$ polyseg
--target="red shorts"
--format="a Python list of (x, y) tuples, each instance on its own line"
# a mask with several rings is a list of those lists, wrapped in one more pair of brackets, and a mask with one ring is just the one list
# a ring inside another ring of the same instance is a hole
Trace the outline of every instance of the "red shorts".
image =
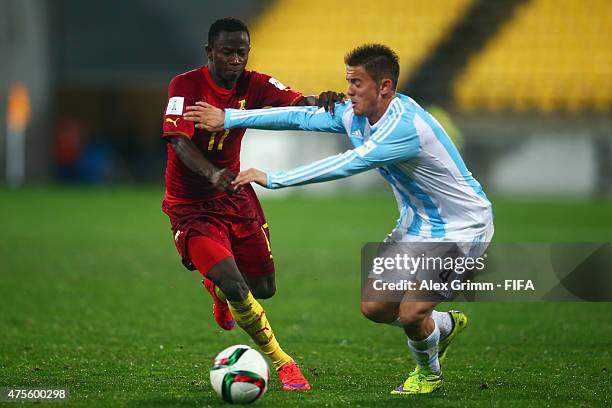
[[(238, 193), (231, 196), (227, 195), (214, 199), (195, 203), (170, 205), (166, 200), (162, 204), (162, 210), (169, 216), (173, 235), (176, 247), (182, 259), (183, 265), (190, 270), (196, 270), (189, 256), (188, 249), (188, 241), (191, 236), (202, 235), (216, 242), (224, 247), (232, 254), (241, 273), (250, 276), (271, 275), (275, 270), (270, 245), (270, 236), (269, 231), (263, 210), (253, 189), (249, 184)], [(208, 271), (199, 271), (204, 274)]]

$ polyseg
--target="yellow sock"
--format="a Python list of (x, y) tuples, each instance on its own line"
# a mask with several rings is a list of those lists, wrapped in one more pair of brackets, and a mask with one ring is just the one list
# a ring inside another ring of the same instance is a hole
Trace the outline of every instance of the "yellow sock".
[(276, 371), (285, 364), (294, 361), (291, 357), (282, 350), (278, 342), (266, 317), (265, 311), (258, 301), (249, 292), (245, 300), (241, 301), (228, 301), (229, 307), (238, 325), (249, 334), (265, 355), (269, 357)]

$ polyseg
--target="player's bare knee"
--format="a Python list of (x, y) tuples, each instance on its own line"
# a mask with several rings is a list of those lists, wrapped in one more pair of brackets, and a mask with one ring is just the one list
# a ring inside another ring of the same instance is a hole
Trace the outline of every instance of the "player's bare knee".
[(385, 304), (381, 302), (361, 302), (361, 311), (364, 316), (370, 320), (379, 323), (390, 323), (396, 319), (396, 312), (392, 308)]
[(262, 285), (252, 288), (251, 289), (251, 290), (256, 298), (261, 299), (267, 299), (273, 297), (276, 291), (276, 287), (275, 284), (265, 284), (267, 285)]
[(251, 277), (247, 276), (247, 281), (252, 293), (256, 298), (261, 299), (267, 299), (273, 297), (276, 292), (276, 288), (275, 277), (273, 274), (268, 276)]
[(210, 279), (216, 284), (229, 300), (244, 300), (249, 292), (249, 288), (243, 277), (237, 267), (233, 258), (226, 258), (218, 263), (209, 270), (207, 277)]
[(245, 281), (241, 279), (222, 279), (218, 285), (221, 290), (229, 300), (237, 301), (246, 299), (249, 292), (249, 288)]

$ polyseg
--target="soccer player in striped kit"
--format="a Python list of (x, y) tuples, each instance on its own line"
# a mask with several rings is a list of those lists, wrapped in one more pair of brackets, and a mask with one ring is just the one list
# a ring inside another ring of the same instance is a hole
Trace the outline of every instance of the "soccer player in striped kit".
[[(440, 124), (410, 97), (396, 92), (399, 70), (398, 57), (388, 46), (377, 44), (367, 44), (352, 50), (345, 57), (349, 101), (335, 105), (335, 116), (315, 107), (293, 107), (243, 111), (232, 109), (222, 111), (201, 102), (184, 118), (210, 130), (239, 128), (284, 129), (347, 133), (354, 148), (344, 153), (286, 171), (264, 172), (254, 168), (241, 172), (232, 183), (237, 189), (254, 182), (271, 189), (329, 181), (376, 169), (392, 188), (397, 200), (400, 216), (395, 227), (385, 241), (405, 243), (452, 242), (469, 244), (464, 253), (474, 257), (482, 255), (493, 235), (492, 206), (481, 187), (468, 170), (459, 153)], [(376, 322), (397, 325), (403, 328), (408, 338), (408, 345), (417, 365), (405, 381), (391, 393), (404, 395), (430, 393), (441, 387), (443, 380), (441, 364), (445, 359), (449, 344), (467, 325), (467, 317), (459, 311), (438, 312), (433, 309), (449, 296), (449, 292), (433, 292), (422, 298), (396, 302), (372, 301), (363, 295), (361, 307), (364, 316)]]

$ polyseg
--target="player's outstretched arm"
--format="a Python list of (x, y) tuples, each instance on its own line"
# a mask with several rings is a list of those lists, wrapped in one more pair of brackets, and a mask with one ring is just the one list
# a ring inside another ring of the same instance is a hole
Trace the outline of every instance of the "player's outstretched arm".
[(205, 102), (198, 102), (193, 106), (188, 106), (183, 118), (188, 121), (196, 122), (196, 128), (203, 128), (210, 131), (217, 131), (223, 128), (227, 129), (236, 128), (248, 128), (274, 130), (299, 130), (344, 133), (344, 129), (341, 117), (349, 102), (341, 104), (336, 103), (336, 115), (333, 116), (328, 112), (315, 106), (270, 108), (249, 110), (229, 109), (221, 110)]
[(347, 102), (342, 104), (336, 103), (335, 112), (337, 113), (333, 116), (328, 112), (315, 106), (270, 108), (266, 109), (243, 110), (233, 109), (225, 109), (224, 127), (227, 129), (234, 128), (246, 128), (276, 130), (296, 130), (325, 132), (344, 133), (345, 131), (342, 120), (342, 115), (349, 103)]
[[(348, 177), (372, 169), (402, 161), (410, 160), (417, 156), (420, 150), (420, 145), (416, 130), (413, 126), (397, 126), (402, 119), (390, 119), (389, 126), (381, 126), (382, 130), (374, 132), (368, 141), (355, 149), (286, 171), (278, 171), (244, 176), (233, 186), (239, 186), (245, 184), (250, 180), (262, 185), (262, 175), (266, 175), (265, 187), (273, 189), (299, 185), (318, 183)], [(255, 175), (258, 179), (252, 179)]]
[(180, 160), (192, 171), (206, 178), (212, 183), (214, 187), (229, 194), (236, 192), (236, 190), (231, 183), (235, 177), (234, 173), (227, 169), (219, 169), (206, 159), (190, 139), (184, 136), (174, 136), (169, 138), (169, 142)]
[(249, 183), (254, 182), (262, 186), (267, 188), (267, 174), (259, 169), (251, 168), (240, 172), (234, 181), (231, 182), (234, 188), (238, 189), (244, 185)]
[[(196, 129), (205, 129), (212, 132), (221, 131), (224, 125), (225, 114), (223, 110), (215, 107), (204, 102), (196, 102), (196, 105), (187, 106), (186, 111), (183, 117), (186, 121), (195, 122)], [(339, 103), (344, 103), (347, 97), (342, 93), (337, 93), (333, 91), (326, 91), (321, 93), (318, 97), (312, 96), (308, 96), (303, 98), (298, 102), (297, 106), (317, 106), (329, 112), (331, 116), (335, 116), (335, 105)]]

